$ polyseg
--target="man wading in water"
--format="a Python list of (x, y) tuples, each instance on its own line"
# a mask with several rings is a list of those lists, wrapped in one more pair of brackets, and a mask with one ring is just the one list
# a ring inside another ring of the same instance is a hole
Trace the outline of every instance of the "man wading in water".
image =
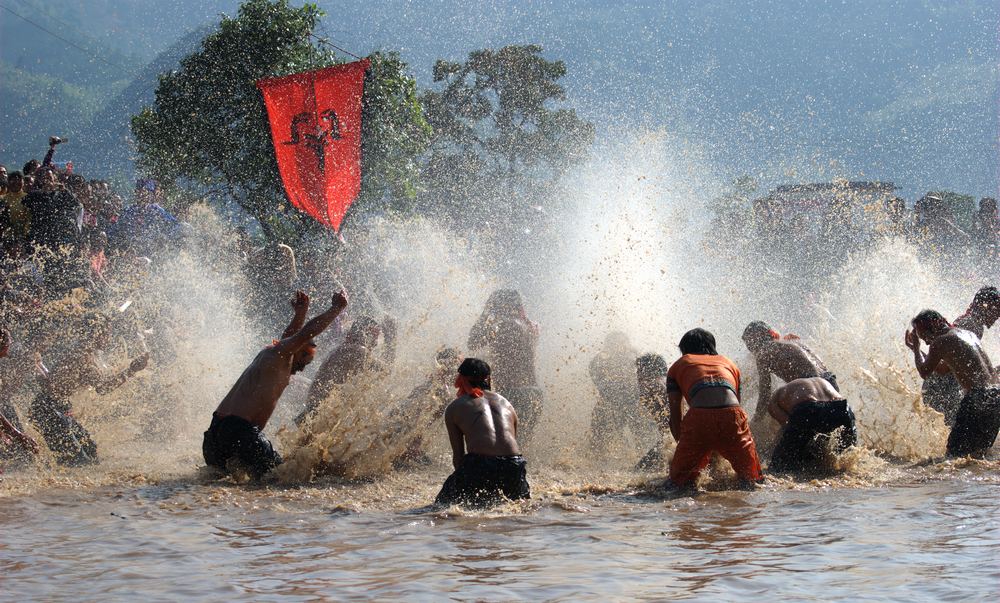
[(228, 461), (234, 459), (254, 477), (258, 478), (281, 463), (281, 459), (262, 432), (292, 375), (303, 370), (315, 357), (316, 346), (313, 339), (324, 331), (346, 307), (348, 302), (346, 293), (342, 291), (333, 296), (330, 308), (303, 326), (309, 306), (309, 296), (298, 290), (292, 303), (295, 312), (294, 317), (280, 340), (260, 352), (239, 378), (213, 414), (211, 425), (204, 434), (203, 453), (206, 465), (226, 470)]
[[(395, 360), (396, 346), (396, 324), (394, 319), (387, 317), (381, 324), (370, 316), (362, 315), (353, 321), (343, 343), (338, 347), (324, 360), (315, 374), (308, 393), (306, 407), (295, 420), (296, 424), (301, 424), (320, 404), (329, 395), (335, 386), (343, 385), (353, 376), (365, 373), (377, 373), (391, 368)], [(384, 339), (383, 356), (380, 360), (374, 354), (381, 335)]]
[[(922, 385), (922, 399), (924, 404), (943, 414), (946, 425), (950, 427), (954, 425), (960, 402), (963, 396), (963, 390), (954, 376), (942, 364), (937, 370), (926, 377)], [(992, 327), (1000, 316), (1000, 293), (994, 286), (986, 286), (977, 291), (972, 303), (964, 314), (954, 321), (954, 327), (973, 332), (980, 340), (983, 338), (985, 329)]]
[[(667, 390), (669, 401), (669, 426), (677, 445), (670, 463), (669, 478), (665, 486), (669, 488), (692, 488), (698, 475), (709, 464), (712, 452), (716, 452), (730, 462), (743, 488), (753, 488), (755, 483), (763, 480), (755, 443), (750, 431), (746, 415), (740, 406), (741, 375), (739, 370), (732, 361), (717, 353), (714, 335), (703, 329), (697, 328), (686, 332), (679, 344), (682, 355), (670, 368), (667, 374)], [(690, 409), (682, 415), (682, 402), (686, 400)]]
[[(765, 416), (772, 391), (771, 377), (772, 373), (787, 383), (800, 378), (819, 377), (825, 379), (835, 390), (839, 391), (839, 386), (835, 375), (827, 369), (822, 360), (808, 348), (797, 341), (781, 339), (780, 335), (764, 322), (756, 321), (749, 324), (744, 331), (742, 338), (748, 350), (752, 353), (757, 364), (759, 376), (759, 393), (754, 417), (755, 421), (759, 418)], [(788, 336), (789, 339), (798, 339), (793, 336)]]
[(535, 366), (536, 349), (539, 341), (539, 326), (527, 318), (523, 298), (517, 290), (502, 289), (494, 292), (488, 300), (483, 313), (471, 330), (468, 341), (468, 350), (487, 350), (489, 358), (495, 368), (495, 387), (513, 406), (521, 420), (521, 434), (523, 444), (528, 445), (542, 413), (543, 393), (538, 384)]
[(39, 392), (29, 408), (29, 418), (41, 435), (46, 444), (55, 455), (58, 463), (64, 465), (81, 465), (98, 462), (97, 446), (87, 429), (73, 416), (70, 398), (82, 388), (93, 387), (99, 395), (105, 395), (115, 390), (147, 366), (150, 355), (144, 354), (132, 360), (128, 368), (118, 373), (111, 372), (101, 359), (101, 351), (107, 348), (111, 334), (111, 326), (107, 318), (100, 316), (94, 318), (92, 330), (79, 344), (52, 364), (51, 369), (44, 364), (39, 355), (37, 362)]
[(516, 440), (518, 421), (517, 413), (506, 399), (490, 390), (490, 366), (480, 359), (467, 358), (460, 365), (455, 383), (459, 396), (445, 410), (445, 420), (453, 453), (454, 473), (448, 477), (436, 499), (436, 504), (464, 504), (472, 506), (487, 506), (501, 502), (504, 497), (513, 500), (530, 498), (529, 484), (526, 479), (526, 465)]
[[(913, 351), (915, 365), (921, 377), (927, 378), (942, 364), (946, 365), (966, 393), (959, 406), (947, 444), (948, 456), (983, 455), (992, 446), (1000, 429), (1000, 389), (994, 369), (978, 338), (973, 332), (951, 326), (940, 313), (933, 310), (924, 310), (912, 320), (913, 329), (906, 332), (904, 342)], [(921, 350), (921, 339), (930, 346), (926, 356)]]
[(826, 379), (817, 377), (793, 380), (775, 391), (768, 406), (768, 413), (784, 427), (781, 437), (772, 455), (769, 471), (823, 471), (825, 441), (839, 428), (838, 441), (834, 448), (837, 453), (857, 444), (857, 433), (854, 414), (849, 404)]

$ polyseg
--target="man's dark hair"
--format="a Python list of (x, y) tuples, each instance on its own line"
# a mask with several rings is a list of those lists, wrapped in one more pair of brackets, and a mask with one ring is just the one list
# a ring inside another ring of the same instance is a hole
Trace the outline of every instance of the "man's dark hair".
[(772, 338), (773, 329), (768, 324), (763, 321), (753, 321), (747, 325), (742, 335), (742, 339), (755, 338)]
[(695, 328), (685, 333), (680, 340), (679, 347), (682, 354), (718, 355), (716, 348), (716, 342), (714, 336), (706, 330), (699, 328)]
[(498, 289), (492, 293), (487, 302), (487, 306), (490, 312), (496, 314), (504, 314), (517, 313), (523, 311), (524, 307), (523, 297), (518, 290), (511, 289)]
[(973, 302), (973, 306), (978, 306), (984, 309), (991, 308), (993, 309), (1000, 308), (1000, 291), (994, 286), (984, 286), (976, 292)]
[(668, 370), (668, 366), (663, 356), (653, 353), (647, 353), (637, 358), (636, 363), (637, 375), (641, 378), (653, 378), (666, 376)]
[(436, 362), (441, 363), (451, 362), (458, 359), (459, 355), (458, 350), (452, 347), (443, 347), (437, 350), (435, 357)]
[(911, 324), (915, 327), (919, 326), (933, 329), (950, 328), (950, 323), (945, 319), (943, 315), (936, 311), (929, 309), (924, 309), (912, 319)]
[(368, 315), (360, 315), (352, 323), (348, 331), (347, 336), (355, 340), (359, 340), (369, 344), (374, 345), (375, 342), (369, 341), (367, 334), (370, 330), (380, 329), (380, 325), (375, 319)]
[(32, 159), (25, 163), (21, 171), (26, 175), (32, 174), (41, 165), (39, 161), (35, 159)]
[(487, 388), (486, 380), (490, 377), (491, 371), (490, 366), (483, 360), (476, 358), (467, 358), (459, 365), (458, 373), (468, 378), (470, 384), (476, 387)]

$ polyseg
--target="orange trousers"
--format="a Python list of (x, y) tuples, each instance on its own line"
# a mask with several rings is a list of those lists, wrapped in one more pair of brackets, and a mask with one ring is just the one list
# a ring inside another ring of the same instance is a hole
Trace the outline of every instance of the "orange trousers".
[(680, 430), (680, 437), (670, 464), (670, 480), (677, 486), (691, 485), (710, 461), (712, 452), (716, 452), (729, 462), (740, 479), (758, 482), (763, 479), (761, 467), (746, 415), (740, 406), (713, 409), (691, 408), (683, 417)]

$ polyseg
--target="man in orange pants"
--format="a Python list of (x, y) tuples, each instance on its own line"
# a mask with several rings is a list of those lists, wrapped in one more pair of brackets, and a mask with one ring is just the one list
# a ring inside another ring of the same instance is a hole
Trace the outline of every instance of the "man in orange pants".
[[(681, 358), (670, 367), (667, 379), (667, 389), (670, 408), (670, 429), (678, 443), (670, 465), (669, 486), (680, 488), (692, 487), (699, 474), (708, 464), (714, 451), (730, 462), (743, 487), (751, 487), (764, 479), (746, 414), (740, 406), (740, 371), (728, 358), (716, 353), (714, 335), (702, 329), (694, 329), (685, 334), (680, 341)], [(690, 408), (681, 418), (681, 400), (686, 400)]]

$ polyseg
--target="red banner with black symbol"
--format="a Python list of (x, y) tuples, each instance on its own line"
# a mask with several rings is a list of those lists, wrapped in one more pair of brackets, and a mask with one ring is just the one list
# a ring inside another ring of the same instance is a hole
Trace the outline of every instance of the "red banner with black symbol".
[(364, 77), (369, 65), (368, 59), (356, 62), (281, 77), (264, 79), (257, 82), (267, 109), (279, 172), (289, 199), (294, 206), (337, 232), (345, 214), (359, 192), (361, 183), (361, 120)]

